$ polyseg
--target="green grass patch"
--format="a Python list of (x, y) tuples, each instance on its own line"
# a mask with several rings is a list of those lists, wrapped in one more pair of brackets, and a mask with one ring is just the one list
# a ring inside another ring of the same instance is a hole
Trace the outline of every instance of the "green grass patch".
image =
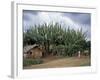
[(81, 64), (80, 66), (91, 66), (91, 65), (88, 61), (88, 63)]

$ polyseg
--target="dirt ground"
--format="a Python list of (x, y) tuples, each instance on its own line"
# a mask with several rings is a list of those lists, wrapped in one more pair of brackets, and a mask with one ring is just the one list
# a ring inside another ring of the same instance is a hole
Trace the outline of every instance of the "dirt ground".
[(90, 57), (86, 56), (84, 58), (84, 56), (80, 58), (76, 57), (60, 57), (54, 56), (50, 56), (43, 59), (44, 62), (42, 64), (38, 64), (25, 67), (24, 65), (24, 69), (33, 69), (46, 68), (56, 68), (69, 67), (75, 67), (86, 66), (90, 66), (91, 64), (91, 62)]

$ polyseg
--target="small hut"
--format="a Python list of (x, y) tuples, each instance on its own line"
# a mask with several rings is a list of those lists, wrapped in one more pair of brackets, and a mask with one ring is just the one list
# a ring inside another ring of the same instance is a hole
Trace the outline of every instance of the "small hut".
[(33, 45), (31, 45), (25, 46), (23, 50), (24, 54), (24, 58), (41, 58), (42, 56), (43, 51), (42, 50), (39, 45), (35, 44)]

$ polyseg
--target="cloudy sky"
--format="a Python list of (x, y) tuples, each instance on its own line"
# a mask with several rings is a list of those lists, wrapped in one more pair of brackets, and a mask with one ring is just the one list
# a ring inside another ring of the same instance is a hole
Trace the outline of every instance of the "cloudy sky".
[(27, 10), (23, 10), (23, 23), (24, 31), (25, 31), (31, 27), (29, 26), (32, 26), (40, 24), (40, 25), (44, 23), (47, 23), (48, 24), (53, 22), (54, 23), (58, 22), (59, 23), (63, 26), (63, 28), (71, 27), (69, 28), (74, 29), (76, 30), (82, 28), (84, 32), (87, 32), (87, 37), (90, 41), (91, 35), (91, 14), (87, 13), (82, 13), (68, 12), (52, 12), (38, 11)]

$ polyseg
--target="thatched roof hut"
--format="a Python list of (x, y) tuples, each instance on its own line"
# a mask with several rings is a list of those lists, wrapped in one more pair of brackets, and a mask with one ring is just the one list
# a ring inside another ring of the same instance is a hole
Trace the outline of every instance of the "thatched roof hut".
[(42, 50), (39, 45), (35, 44), (33, 45), (31, 45), (25, 46), (23, 50), (24, 54), (24, 58), (41, 58), (42, 56)]

